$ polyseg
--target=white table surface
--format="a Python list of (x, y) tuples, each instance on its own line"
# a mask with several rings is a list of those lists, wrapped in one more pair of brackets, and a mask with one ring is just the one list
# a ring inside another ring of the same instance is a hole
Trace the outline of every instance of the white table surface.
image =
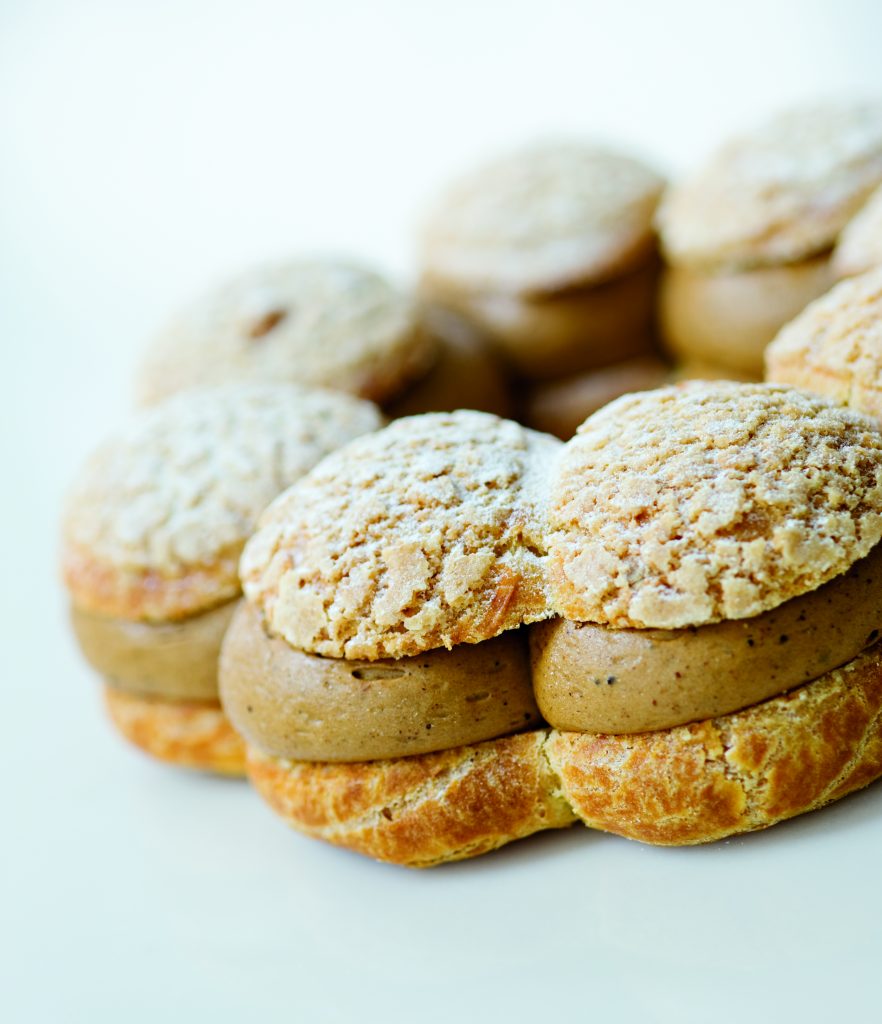
[(254, 260), (314, 248), (356, 252), (403, 276), (410, 271), (412, 229), (421, 203), (454, 169), (503, 145), (540, 135), (587, 132), (627, 145), (674, 169), (687, 166), (724, 133), (783, 103), (826, 91), (882, 95), (882, 18), (873, 2), (700, 4), (404, 3), (51, 2), (6, 0), (0, 4), (0, 321), (2, 420), (4, 794), (0, 830), (0, 1019), (11, 1021), (457, 1021), (486, 1020), (803, 1021), (875, 1019), (882, 934), (882, 786), (768, 832), (700, 849), (658, 850), (578, 828), (525, 841), (476, 861), (420, 874), (377, 864), (289, 833), (243, 784), (175, 773), (128, 750), (104, 723), (94, 679), (75, 652), (56, 575), (58, 507), (63, 490), (84, 454), (127, 413), (137, 350), (175, 305), (218, 275)]

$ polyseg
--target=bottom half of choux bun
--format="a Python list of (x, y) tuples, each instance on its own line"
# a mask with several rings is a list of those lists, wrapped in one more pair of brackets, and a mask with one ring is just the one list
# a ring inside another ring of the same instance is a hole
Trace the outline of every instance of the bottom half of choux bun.
[(580, 821), (590, 828), (657, 845), (701, 844), (760, 829), (825, 805), (869, 784), (882, 774), (882, 645), (877, 645), (848, 664), (796, 690), (729, 715), (657, 731), (618, 736), (540, 729), (454, 749), (411, 757), (348, 764), (290, 761), (248, 748), (248, 775), (261, 795), (287, 823), (303, 833), (374, 858), (411, 867), (426, 867), (475, 856), (536, 832)]
[(122, 736), (137, 748), (158, 760), (175, 766), (230, 776), (243, 776), (245, 772), (245, 745), (230, 723), (219, 702), (179, 702), (139, 696), (105, 683), (104, 692), (105, 704), (111, 721)]

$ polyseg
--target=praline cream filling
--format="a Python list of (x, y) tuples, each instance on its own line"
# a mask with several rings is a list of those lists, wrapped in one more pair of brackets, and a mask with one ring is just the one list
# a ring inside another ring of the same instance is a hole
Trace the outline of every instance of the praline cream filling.
[(708, 270), (683, 266), (669, 266), (662, 276), (659, 305), (663, 336), (668, 349), (680, 359), (710, 362), (761, 378), (763, 374), (763, 352), (780, 328), (831, 287), (834, 282), (828, 253), (796, 263), (745, 269)]
[(229, 719), (246, 740), (265, 754), (293, 760), (349, 762), (403, 757), (484, 741), (537, 725), (541, 720), (532, 691), (526, 642), (520, 630), (510, 631), (480, 644), (465, 644), (396, 660), (360, 661), (319, 657), (293, 648), (283, 640), (266, 636), (258, 612), (245, 603), (232, 619), (220, 658), (220, 697)]
[(73, 607), (71, 613), (73, 627), (84, 656), (112, 687), (137, 695), (175, 702), (218, 702), (217, 669), (221, 642), (238, 601), (232, 601), (180, 621), (160, 623), (130, 621), (98, 615)]
[(530, 627), (533, 682), (538, 706), (549, 723), (563, 730), (602, 733), (630, 733), (661, 729), (736, 711), (805, 684), (846, 663), (878, 640), (882, 631), (882, 544), (869, 555), (823, 587), (752, 618), (678, 630), (614, 629), (598, 624), (553, 620)]
[(649, 341), (658, 273), (657, 261), (648, 257), (643, 265), (603, 282), (570, 288), (540, 297), (531, 297), (508, 293), (456, 289), (428, 274), (421, 285), (425, 296), (457, 311), (490, 335), (519, 371), (532, 378), (546, 379), (594, 368), (646, 353), (650, 347)]

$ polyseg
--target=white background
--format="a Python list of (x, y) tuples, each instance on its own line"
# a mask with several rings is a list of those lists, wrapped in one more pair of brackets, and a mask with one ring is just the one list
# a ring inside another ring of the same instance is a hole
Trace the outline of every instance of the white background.
[(412, 229), (422, 203), (451, 172), (506, 144), (547, 134), (590, 134), (627, 145), (676, 174), (723, 135), (783, 103), (824, 93), (882, 94), (882, 7), (874, 3), (734, 3), (390, 2), (247, 3), (0, 0), (0, 311), (2, 451), (3, 799), (0, 821), (0, 1018), (11, 1021), (512, 1021), (560, 1020), (731, 1021), (873, 1019), (882, 949), (882, 790), (879, 786), (829, 809), (762, 834), (695, 850), (657, 850), (579, 829), (538, 837), (471, 863), (420, 874), (378, 865), (290, 834), (243, 785), (177, 774), (130, 753), (104, 724), (94, 681), (73, 650), (55, 570), (59, 498), (82, 457), (127, 412), (137, 349), (177, 303), (221, 274), (257, 259), (315, 248), (357, 252), (405, 277), (410, 271)]

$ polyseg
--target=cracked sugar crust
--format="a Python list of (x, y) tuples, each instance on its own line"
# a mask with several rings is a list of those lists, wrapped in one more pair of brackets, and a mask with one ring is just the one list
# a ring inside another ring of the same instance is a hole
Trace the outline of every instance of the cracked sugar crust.
[(853, 276), (882, 265), (882, 187), (879, 187), (842, 232), (833, 255), (833, 270), (837, 277)]
[(476, 856), (538, 831), (570, 826), (577, 818), (559, 792), (559, 784), (544, 755), (548, 730), (535, 731), (434, 753), (378, 761), (343, 764), (289, 761), (264, 755), (253, 748), (247, 749), (248, 775), (257, 790), (290, 825), (314, 837), (384, 861), (420, 868)]
[(789, 384), (824, 395), (878, 419), (882, 419), (882, 267), (861, 276), (842, 282), (809, 306), (789, 324), (784, 327), (766, 351), (766, 376), (769, 380)]
[(178, 314), (145, 353), (136, 382), (140, 403), (149, 405), (175, 392), (192, 387), (247, 380), (331, 387), (382, 403), (429, 370), (437, 354), (437, 341), (419, 327), (415, 303), (375, 272), (346, 260), (328, 258), (291, 260), (256, 267), (212, 291)]
[(325, 455), (356, 436), (378, 428), (383, 421), (374, 404), (344, 394), (289, 385), (244, 385), (188, 392), (142, 413), (90, 458), (70, 492), (63, 521), (63, 573), (76, 607), (127, 619), (170, 620), (197, 613), (236, 596), (240, 590), (237, 574), (238, 558), (262, 511), (282, 490), (300, 478)]
[(545, 583), (547, 470), (561, 442), (488, 414), (461, 411), (449, 414), (430, 414), (398, 420), (378, 433), (357, 440), (322, 461), (309, 475), (278, 498), (262, 517), (260, 529), (246, 546), (240, 567), (246, 597), (261, 609), (267, 630), (297, 648), (325, 656), (372, 659), (415, 655), (431, 649), (483, 641), (511, 628), (550, 616)]
[(603, 281), (631, 267), (650, 250), (653, 240), (652, 218), (663, 187), (663, 179), (645, 164), (624, 155), (590, 145), (563, 142), (540, 144), (514, 152), (480, 168), (457, 181), (441, 197), (425, 223), (421, 241), (423, 267), (428, 275), (455, 288), (523, 293), (556, 291), (566, 287)]
[(669, 191), (660, 207), (657, 219), (664, 250), (673, 263), (710, 267), (750, 267), (798, 261), (828, 249), (882, 179), (882, 103), (827, 103), (795, 108), (762, 124), (758, 129), (733, 140), (716, 151), (701, 170)]
[(752, 616), (814, 589), (848, 569), (882, 538), (882, 436), (869, 418), (790, 388), (767, 384), (694, 382), (618, 399), (588, 419), (564, 449), (553, 476), (550, 508), (549, 573), (552, 605), (568, 619), (606, 623), (616, 627), (677, 628)]

